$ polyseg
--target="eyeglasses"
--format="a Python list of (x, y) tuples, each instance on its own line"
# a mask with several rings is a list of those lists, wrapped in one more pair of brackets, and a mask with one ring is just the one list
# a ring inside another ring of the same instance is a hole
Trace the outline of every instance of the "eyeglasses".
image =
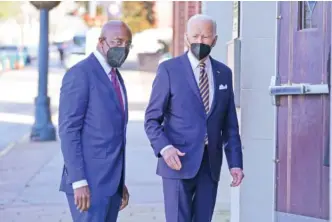
[(107, 41), (105, 37), (101, 39), (104, 40), (109, 47), (119, 47), (123, 46), (127, 47), (131, 49), (132, 48), (132, 44), (131, 41), (126, 41), (122, 39), (114, 39), (110, 41)]

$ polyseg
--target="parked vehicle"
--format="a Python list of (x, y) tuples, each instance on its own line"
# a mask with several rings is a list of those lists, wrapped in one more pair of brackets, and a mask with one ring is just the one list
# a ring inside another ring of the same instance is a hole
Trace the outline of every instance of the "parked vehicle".
[(0, 52), (0, 64), (1, 68), (0, 72), (6, 71), (11, 69), (10, 65), (10, 61), (8, 57), (4, 54), (6, 53)]
[(67, 49), (65, 52), (64, 65), (66, 69), (68, 69), (86, 57), (86, 35), (82, 34), (77, 34), (79, 35), (75, 35), (72, 40), (68, 45)]
[(2, 56), (8, 59), (9, 59), (11, 69), (16, 69), (24, 67), (26, 65), (30, 64), (31, 60), (30, 56), (29, 58), (28, 50), (23, 47), (21, 47), (14, 45), (2, 45), (4, 46), (0, 46), (0, 52)]
[(173, 35), (172, 36), (173, 31), (172, 28), (154, 28), (152, 29), (147, 29), (134, 35), (132, 41), (133, 47), (132, 51), (137, 54), (150, 53), (157, 53), (161, 50), (164, 50), (165, 44), (170, 45)]
[(139, 65), (139, 69), (143, 71), (154, 72), (157, 70), (158, 65), (160, 62), (170, 58), (170, 53), (169, 53), (171, 45), (172, 39), (172, 28), (158, 28), (156, 29), (148, 29), (134, 35), (132, 43), (133, 44), (133, 48), (130, 53), (129, 57), (132, 59), (136, 59)]

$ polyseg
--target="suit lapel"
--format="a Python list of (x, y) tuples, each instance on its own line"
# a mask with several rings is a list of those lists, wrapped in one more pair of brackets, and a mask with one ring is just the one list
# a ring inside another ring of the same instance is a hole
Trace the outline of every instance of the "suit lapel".
[(204, 104), (203, 104), (199, 89), (190, 63), (186, 53), (185, 54), (181, 56), (181, 61), (185, 69), (185, 75), (187, 79), (189, 85), (193, 92), (196, 96), (198, 100), (201, 105), (202, 109), (204, 109)]
[(117, 108), (122, 112), (121, 108), (122, 108), (115, 91), (113, 86), (112, 83), (107, 75), (99, 62), (92, 52), (89, 57), (89, 60), (90, 58), (92, 64), (93, 70), (100, 82), (108, 89), (109, 93), (113, 100), (115, 100)]
[(118, 78), (124, 94), (124, 98), (125, 114), (125, 123), (129, 122), (128, 121), (128, 100), (127, 93), (123, 78), (122, 77), (119, 71), (117, 69)]
[(221, 73), (216, 65), (215, 60), (210, 57), (212, 72), (213, 80), (214, 84), (214, 88), (212, 104), (207, 117), (209, 118), (210, 117), (212, 113), (215, 108), (217, 99), (218, 93), (217, 93), (219, 89), (218, 88), (218, 82)]

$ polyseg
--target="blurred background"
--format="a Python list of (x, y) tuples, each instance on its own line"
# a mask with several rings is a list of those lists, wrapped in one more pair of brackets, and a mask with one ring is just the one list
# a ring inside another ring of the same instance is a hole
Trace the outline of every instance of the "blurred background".
[[(149, 1), (65, 1), (50, 11), (49, 20), (49, 46), (50, 66), (61, 66), (67, 69), (95, 49), (96, 42), (95, 41), (99, 34), (101, 26), (107, 21), (111, 19), (121, 19), (129, 25), (133, 33), (133, 47), (131, 51), (125, 68), (147, 70), (153, 70), (161, 58), (168, 56), (171, 46), (173, 34), (172, 33), (172, 1), (161, 1), (157, 2)], [(39, 12), (29, 1), (21, 2), (0, 1), (0, 31), (11, 30), (0, 36), (0, 45), (1, 65), (0, 70), (17, 68), (21, 68), (28, 65), (34, 64), (38, 56), (39, 32)], [(145, 64), (148, 59), (150, 64)], [(151, 58), (156, 61), (151, 62)]]
[[(127, 131), (126, 182), (131, 195), (130, 206), (120, 213), (119, 222), (153, 221), (158, 222), (164, 221), (163, 198), (161, 179), (155, 173), (157, 157), (154, 156), (144, 130), (144, 117), (157, 67), (160, 62), (184, 52), (184, 33), (187, 19), (193, 15), (201, 12), (202, 1), (64, 1), (58, 2), (46, 1), (22, 2), (0, 1), (0, 172), (0, 222), (67, 222), (71, 221), (66, 199), (63, 193), (58, 192), (63, 163), (63, 159), (57, 134), (58, 112), (60, 88), (63, 76), (69, 68), (87, 56), (95, 49), (102, 25), (110, 19), (121, 19), (129, 25), (133, 33), (132, 48), (128, 57), (120, 70), (125, 82), (128, 96), (129, 116)], [(230, 206), (229, 173), (225, 172), (220, 187), (222, 195), (218, 198), (215, 217), (217, 221), (228, 222)], [(50, 5), (40, 10), (34, 7), (39, 4)]]
[[(214, 217), (212, 221), (225, 222), (326, 221), (330, 218), (332, 195), (332, 173), (329, 169), (332, 125), (329, 120), (331, 116), (330, 92), (326, 94), (325, 89), (330, 89), (331, 59), (331, 1), (166, 1), (62, 1), (48, 12), (36, 9), (29, 1), (0, 1), (0, 218), (0, 222), (70, 222), (70, 215), (64, 195), (58, 191), (63, 162), (56, 131), (59, 94), (62, 79), (67, 69), (88, 55), (95, 49), (101, 26), (108, 20), (121, 19), (129, 25), (133, 32), (133, 47), (121, 70), (127, 88), (129, 108), (129, 119), (127, 135), (127, 183), (131, 196), (130, 206), (120, 213), (119, 222), (164, 222), (161, 179), (155, 175), (156, 161), (144, 131), (144, 116), (157, 66), (162, 61), (185, 52), (184, 35), (187, 20), (193, 15), (201, 13), (211, 16), (217, 23), (218, 41), (211, 53), (212, 57), (228, 65), (232, 69), (234, 95), (242, 137), (246, 177), (241, 187), (231, 188), (227, 164), (223, 165)], [(272, 95), (268, 89), (302, 83), (312, 85), (324, 90), (316, 95)], [(46, 4), (53, 4), (56, 2), (40, 1)]]

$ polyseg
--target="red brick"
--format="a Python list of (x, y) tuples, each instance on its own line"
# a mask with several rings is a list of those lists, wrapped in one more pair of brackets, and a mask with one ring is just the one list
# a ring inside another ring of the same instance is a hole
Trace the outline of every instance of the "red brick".
[(201, 13), (201, 1), (174, 1), (173, 4), (173, 39), (172, 52), (173, 56), (177, 56), (183, 53), (185, 48), (184, 39), (184, 35), (186, 28), (186, 23), (188, 19), (192, 16), (196, 14)]

